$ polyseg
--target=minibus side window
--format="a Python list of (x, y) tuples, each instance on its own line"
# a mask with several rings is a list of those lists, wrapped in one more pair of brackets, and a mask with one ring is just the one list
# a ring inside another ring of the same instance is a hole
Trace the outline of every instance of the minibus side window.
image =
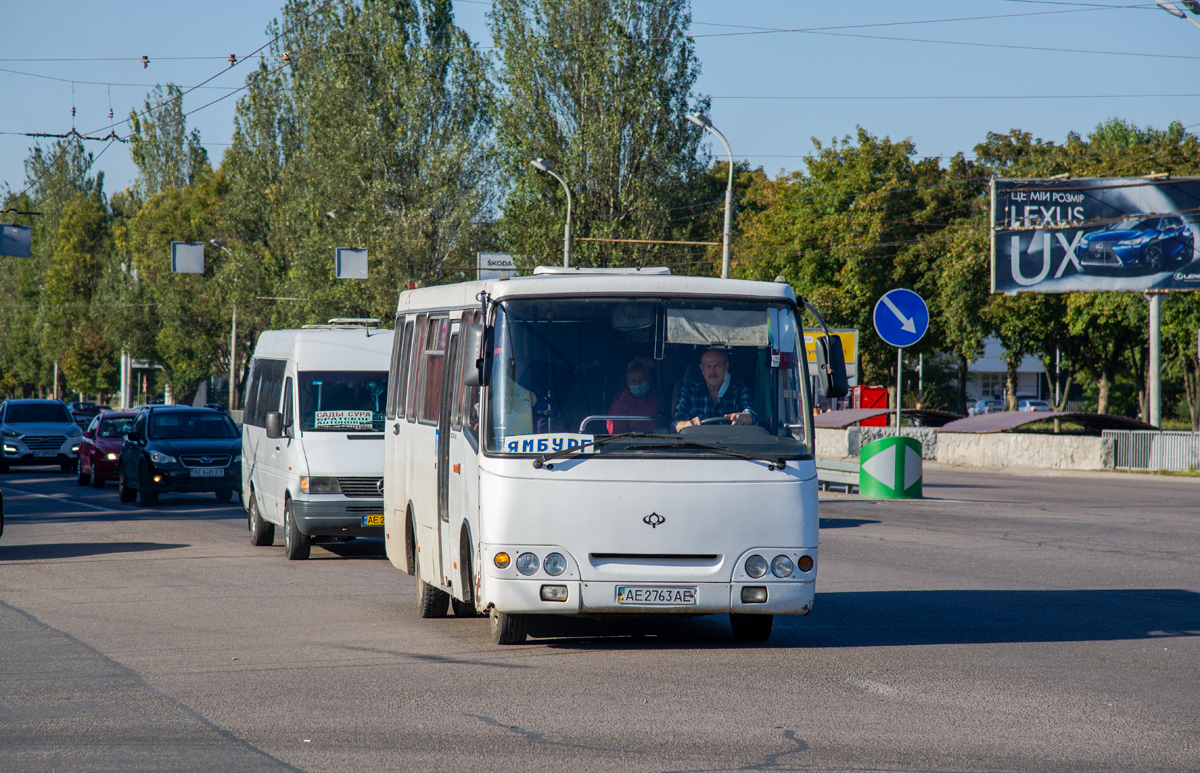
[(461, 400), (462, 382), (465, 357), (463, 342), (465, 342), (466, 324), (469, 324), (470, 313), (464, 313), (459, 335), (460, 344), (453, 353), (451, 391), (451, 425), (454, 430), (460, 430), (462, 426), (462, 407)]
[(414, 323), (410, 320), (403, 328), (403, 332), (395, 338), (393, 353), (392, 373), (389, 382), (389, 397), (387, 407), (387, 417), (391, 419), (404, 417), (404, 406), (407, 381), (408, 362), (410, 354), (414, 327)]
[(407, 362), (405, 393), (405, 415), (410, 423), (417, 420), (417, 386), (423, 359), (423, 345), (427, 323), (427, 316), (423, 314), (418, 317), (415, 326), (414, 343), (411, 348), (411, 352)]
[(260, 387), (262, 360), (254, 357), (251, 362), (250, 370), (244, 395), (244, 410), (243, 423), (252, 426), (262, 426), (257, 420), (257, 394)]
[(286, 378), (283, 389), (282, 424), (285, 429), (292, 427), (293, 423), (293, 403), (292, 388), (293, 380), (290, 376)]
[(419, 383), (420, 398), (422, 402), (421, 411), (418, 421), (424, 424), (437, 424), (439, 417), (442, 383), (445, 369), (445, 350), (449, 325), (449, 318), (429, 319), (426, 329), (424, 344), (424, 352), (420, 368)]

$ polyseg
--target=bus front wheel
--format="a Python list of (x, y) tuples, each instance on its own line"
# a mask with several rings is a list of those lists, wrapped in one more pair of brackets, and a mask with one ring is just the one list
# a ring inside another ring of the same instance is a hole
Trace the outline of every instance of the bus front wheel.
[(771, 634), (773, 623), (773, 615), (749, 614), (730, 614), (730, 621), (734, 636), (737, 641), (750, 642), (762, 642), (768, 640)]
[(522, 644), (526, 640), (527, 632), (527, 615), (502, 613), (492, 607), (489, 611), (490, 631), (494, 643), (498, 645)]

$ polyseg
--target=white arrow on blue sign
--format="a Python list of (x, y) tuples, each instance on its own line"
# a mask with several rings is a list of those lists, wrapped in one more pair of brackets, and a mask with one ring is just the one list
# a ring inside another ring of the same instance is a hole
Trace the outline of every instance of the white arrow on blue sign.
[(929, 326), (929, 311), (923, 299), (915, 292), (905, 289), (895, 289), (884, 294), (875, 306), (873, 317), (876, 330), (882, 339), (890, 345), (900, 348), (914, 345), (925, 335)]

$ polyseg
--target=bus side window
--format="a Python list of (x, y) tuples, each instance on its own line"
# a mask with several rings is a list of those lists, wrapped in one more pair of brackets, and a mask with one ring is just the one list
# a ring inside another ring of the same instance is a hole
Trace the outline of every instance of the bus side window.
[(396, 336), (393, 348), (393, 355), (389, 385), (389, 395), (387, 411), (387, 419), (403, 418), (405, 414), (404, 409), (405, 396), (407, 383), (408, 362), (411, 350), (414, 323), (410, 321), (403, 326), (402, 333)]
[(460, 430), (462, 426), (462, 409), (461, 396), (463, 371), (465, 358), (463, 342), (465, 342), (466, 327), (469, 323), (470, 314), (464, 312), (459, 337), (460, 343), (453, 354), (451, 381), (451, 425), (454, 430)]
[(425, 424), (437, 424), (440, 410), (442, 385), (445, 368), (445, 351), (449, 326), (449, 319), (444, 317), (430, 320), (426, 327), (424, 351), (420, 368), (419, 388), (420, 396), (422, 402), (420, 415), (418, 421)]
[[(461, 386), (461, 402), (457, 409), (457, 415), (463, 429), (474, 438), (478, 438), (479, 412), (479, 399), (480, 387)], [(481, 323), (482, 315), (478, 310), (468, 316), (464, 315), (463, 325), (476, 324)], [(479, 352), (468, 352), (464, 351), (462, 357), (464, 365), (460, 369), (460, 373), (464, 371), (467, 358), (475, 358)]]
[(415, 321), (414, 341), (407, 362), (405, 385), (405, 415), (409, 423), (417, 421), (417, 385), (423, 359), (423, 353), (425, 333), (428, 320), (426, 315), (422, 314)]

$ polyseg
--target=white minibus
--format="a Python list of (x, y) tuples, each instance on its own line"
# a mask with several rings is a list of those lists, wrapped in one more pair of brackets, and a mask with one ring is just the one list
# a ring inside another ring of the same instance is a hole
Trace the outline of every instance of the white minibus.
[(311, 325), (299, 330), (266, 331), (258, 337), (246, 389), (242, 442), (242, 484), (252, 545), (273, 545), (276, 525), (284, 530), (285, 557), (292, 560), (309, 558), (312, 541), (383, 536), (383, 456), (384, 414), (393, 331), (378, 329), (374, 319), (334, 319), (327, 325)]
[[(496, 644), (523, 642), (530, 615), (728, 614), (738, 640), (767, 639), (774, 614), (806, 615), (813, 605), (818, 543), (817, 489), (810, 401), (797, 298), (788, 284), (674, 276), (667, 270), (541, 268), (528, 276), (408, 290), (400, 294), (390, 372), (385, 439), (385, 537), (390, 561), (416, 577), (418, 613), (424, 617), (487, 614)], [(821, 387), (832, 396), (845, 388), (845, 377), (837, 338), (819, 338)]]

